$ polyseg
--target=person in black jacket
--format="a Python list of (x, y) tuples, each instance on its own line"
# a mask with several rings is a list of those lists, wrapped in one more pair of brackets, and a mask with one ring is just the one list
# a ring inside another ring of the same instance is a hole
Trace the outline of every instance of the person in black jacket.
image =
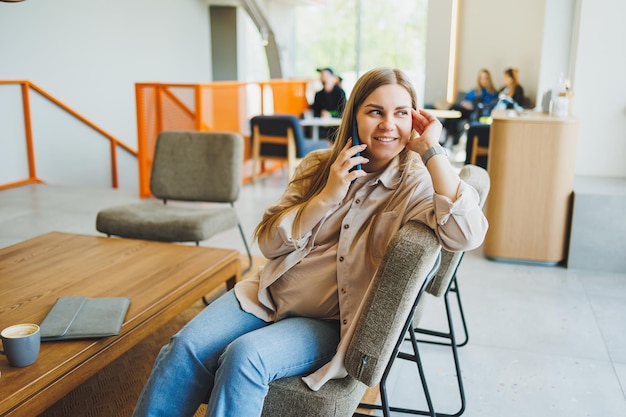
[[(315, 94), (314, 102), (311, 106), (314, 117), (342, 117), (346, 99), (346, 94), (339, 84), (336, 76), (331, 68), (321, 68), (317, 70), (320, 74), (320, 80), (323, 84), (323, 88)], [(334, 134), (336, 130), (335, 128), (320, 127), (320, 138), (331, 138)]]

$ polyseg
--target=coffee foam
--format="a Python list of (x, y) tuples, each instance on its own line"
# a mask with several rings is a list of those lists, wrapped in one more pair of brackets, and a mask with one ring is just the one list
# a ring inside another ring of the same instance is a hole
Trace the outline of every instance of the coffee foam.
[(16, 325), (6, 328), (1, 332), (1, 336), (7, 338), (16, 338), (25, 337), (31, 335), (35, 333), (39, 330), (39, 326), (32, 324), (19, 324), (21, 325)]

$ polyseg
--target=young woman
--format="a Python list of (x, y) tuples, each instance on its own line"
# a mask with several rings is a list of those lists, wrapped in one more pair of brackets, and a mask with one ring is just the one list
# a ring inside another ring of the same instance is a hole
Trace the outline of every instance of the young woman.
[(462, 108), (470, 112), (474, 110), (478, 104), (486, 105), (496, 100), (498, 93), (492, 81), (490, 72), (486, 69), (481, 69), (478, 74), (475, 88), (468, 92), (462, 102), (460, 103)]
[(483, 68), (478, 71), (475, 87), (467, 93), (461, 102), (452, 106), (451, 109), (461, 111), (461, 119), (445, 119), (444, 126), (446, 130), (447, 137), (446, 141), (452, 141), (452, 145), (458, 144), (462, 127), (467, 121), (476, 122), (483, 116), (489, 116), (491, 109), (496, 103), (498, 96), (498, 92), (493, 83), (491, 75), (488, 69)]
[[(504, 87), (501, 88), (499, 92), (499, 99), (507, 101), (510, 103), (511, 99), (515, 103), (521, 106), (523, 105), (524, 95), (524, 91), (522, 87), (519, 83), (518, 70), (515, 68), (507, 68), (503, 74)], [(513, 108), (513, 103), (510, 104), (512, 105), (506, 108)]]
[[(255, 233), (260, 249), (269, 261), (252, 277), (237, 284), (235, 288), (209, 305), (182, 329), (161, 351), (135, 410), (134, 416), (192, 416), (203, 400), (208, 400), (207, 416), (252, 417), (261, 415), (264, 400), (270, 381), (300, 374), (311, 389), (319, 389), (328, 379), (346, 376), (341, 358), (369, 283), (374, 276), (388, 243), (399, 228), (410, 220), (420, 221), (434, 229), (444, 248), (455, 251), (472, 249), (481, 244), (488, 225), (479, 206), (477, 191), (459, 179), (438, 142), (442, 127), (436, 118), (417, 108), (415, 92), (404, 72), (388, 68), (370, 70), (358, 80), (350, 97), (333, 148), (312, 153), (303, 160), (283, 196), (267, 210)], [(354, 145), (352, 135), (354, 123), (362, 144)]]

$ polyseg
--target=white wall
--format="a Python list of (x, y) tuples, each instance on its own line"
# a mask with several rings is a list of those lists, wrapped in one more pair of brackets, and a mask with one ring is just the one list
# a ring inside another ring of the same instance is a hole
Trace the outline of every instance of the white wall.
[(576, 170), (577, 175), (620, 177), (626, 179), (626, 55), (625, 51), (626, 27), (624, 20), (626, 13), (626, 2), (619, 0), (580, 0), (580, 19), (578, 33), (578, 42), (575, 53), (575, 69), (573, 77), (573, 112), (580, 120)]
[[(0, 2), (0, 80), (19, 79), (33, 82), (132, 148), (137, 149), (136, 113), (134, 83), (148, 81), (197, 83), (211, 81), (208, 7), (204, 0), (111, 0), (100, 2), (77, 0), (28, 0), (17, 3)], [(33, 93), (33, 125), (38, 175), (50, 183), (111, 185), (107, 141), (87, 128), (70, 120), (57, 110), (48, 111), (48, 104)], [(26, 178), (22, 122), (7, 118), (21, 103), (12, 90), (0, 84), (0, 183)], [(138, 181), (135, 160), (122, 152), (119, 156), (121, 160), (120, 187), (135, 188)]]
[(447, 98), (448, 90), (449, 55), (451, 39), (451, 34), (450, 27), (452, 24), (452, 0), (430, 0), (428, 6), (428, 16), (426, 38), (427, 45), (425, 55), (425, 71), (424, 102), (430, 104), (435, 104), (438, 100)]
[(296, 3), (272, 0), (266, 0), (261, 2), (266, 13), (270, 24), (274, 32), (279, 49), (283, 78), (293, 78), (295, 70), (295, 38), (295, 11)]
[(577, 7), (577, 0), (547, 0), (546, 5), (542, 40), (541, 45), (541, 61), (536, 100), (537, 106), (541, 108), (543, 96), (547, 91), (555, 88), (561, 73), (571, 79), (575, 66), (572, 55), (575, 49), (576, 27), (575, 19)]
[(461, 0), (461, 7), (458, 67), (459, 65), (458, 89), (465, 91), (475, 86), (478, 69), (485, 68), (490, 70), (496, 88), (503, 88), (503, 71), (509, 67), (519, 68), (520, 83), (524, 88), (525, 95), (534, 100), (538, 83), (545, 0)]

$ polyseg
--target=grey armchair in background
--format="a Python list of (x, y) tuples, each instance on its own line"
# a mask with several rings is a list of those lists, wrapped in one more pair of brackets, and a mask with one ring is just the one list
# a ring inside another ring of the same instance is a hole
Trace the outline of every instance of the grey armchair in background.
[[(242, 227), (234, 207), (234, 202), (238, 199), (243, 177), (243, 139), (240, 134), (190, 131), (163, 131), (157, 138), (150, 181), (150, 189), (154, 196), (164, 202), (148, 201), (103, 209), (96, 216), (96, 230), (111, 236), (170, 242), (200, 242), (208, 239), (221, 232), (237, 227), (242, 238), (249, 260), (248, 270), (252, 264), (252, 256)], [(169, 201), (192, 202), (187, 204), (165, 204)]]
[(328, 381), (318, 392), (311, 391), (299, 377), (281, 378), (271, 383), (265, 402), (262, 417), (346, 417), (360, 414), (354, 414), (368, 386), (379, 385), (384, 388), (389, 370), (407, 331), (411, 326), (413, 314), (426, 286), (439, 267), (440, 247), (435, 234), (429, 227), (417, 222), (409, 222), (398, 231), (388, 248), (366, 298), (363, 310), (348, 348), (344, 363), (348, 374), (346, 378)]

